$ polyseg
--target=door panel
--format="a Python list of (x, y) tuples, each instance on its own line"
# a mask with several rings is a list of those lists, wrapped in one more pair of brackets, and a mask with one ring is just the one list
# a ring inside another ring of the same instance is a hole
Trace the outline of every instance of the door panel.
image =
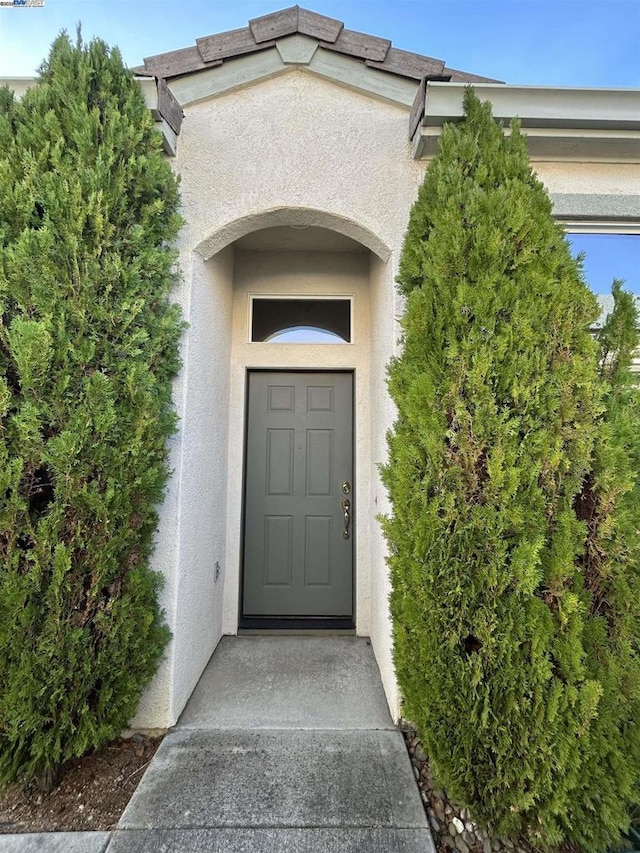
[(343, 481), (352, 484), (352, 375), (347, 373), (281, 373), (251, 372), (249, 376), (244, 542), (243, 617), (250, 618), (352, 617), (353, 560), (352, 529), (346, 539), (343, 500), (353, 501), (353, 489), (347, 497), (342, 490)]
[(263, 584), (267, 587), (291, 587), (292, 573), (293, 521), (292, 516), (272, 516), (266, 515), (264, 521), (264, 575)]
[(311, 497), (332, 496), (333, 473), (333, 430), (319, 430), (307, 429), (306, 434), (306, 496)]

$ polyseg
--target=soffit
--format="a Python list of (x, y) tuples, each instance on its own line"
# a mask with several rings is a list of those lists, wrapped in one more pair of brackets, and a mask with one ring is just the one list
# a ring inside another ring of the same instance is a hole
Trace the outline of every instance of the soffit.
[(254, 231), (238, 239), (234, 244), (237, 249), (249, 251), (269, 251), (278, 250), (362, 253), (367, 251), (366, 247), (354, 240), (344, 235), (326, 228), (311, 226), (275, 226)]

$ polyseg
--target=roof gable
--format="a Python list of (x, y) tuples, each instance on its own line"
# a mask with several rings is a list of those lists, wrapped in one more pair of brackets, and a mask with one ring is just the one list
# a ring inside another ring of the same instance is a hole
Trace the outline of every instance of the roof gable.
[(316, 40), (320, 48), (352, 58), (371, 68), (399, 76), (417, 83), (425, 78), (431, 80), (465, 82), (498, 82), (487, 78), (447, 68), (444, 61), (394, 48), (389, 40), (345, 29), (342, 22), (297, 6), (294, 6), (250, 20), (247, 27), (199, 38), (194, 46), (145, 58), (144, 65), (133, 69), (139, 75), (161, 77), (169, 80), (216, 67), (227, 61), (274, 47), (279, 40), (298, 34)]

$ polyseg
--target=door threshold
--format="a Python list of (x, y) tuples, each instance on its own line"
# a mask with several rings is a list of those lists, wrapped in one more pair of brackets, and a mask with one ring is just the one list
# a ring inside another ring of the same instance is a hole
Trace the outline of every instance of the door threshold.
[(280, 633), (302, 632), (306, 633), (331, 632), (351, 632), (355, 634), (355, 626), (352, 617), (334, 618), (261, 618), (242, 617), (239, 624), (239, 631), (253, 630), (263, 633), (276, 630)]
[(238, 627), (238, 636), (296, 636), (356, 636), (356, 632), (355, 628), (268, 628), (246, 628)]

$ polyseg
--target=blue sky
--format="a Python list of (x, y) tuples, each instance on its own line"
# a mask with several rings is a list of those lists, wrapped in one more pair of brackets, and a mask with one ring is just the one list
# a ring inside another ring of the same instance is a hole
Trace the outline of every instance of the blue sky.
[[(514, 83), (541, 85), (615, 87), (640, 87), (640, 0), (302, 0), (301, 5), (343, 21), (348, 28), (389, 38), (395, 46), (445, 60), (449, 66)], [(98, 35), (110, 44), (119, 46), (128, 65), (141, 64), (143, 57), (194, 44), (196, 37), (244, 26), (249, 19), (292, 4), (292, 0), (114, 0), (45, 0), (44, 8), (0, 8), (0, 77), (33, 75), (59, 30), (75, 31), (76, 23), (81, 20), (85, 38)], [(629, 288), (640, 294), (640, 236), (580, 245), (587, 250), (586, 273), (596, 291), (606, 292), (614, 275), (626, 279)]]
[[(395, 46), (443, 59), (451, 66), (514, 83), (574, 86), (640, 86), (640, 0), (308, 0), (300, 4), (343, 21), (350, 28), (391, 39)], [(99, 35), (109, 43), (119, 45), (128, 64), (139, 65), (144, 56), (193, 44), (197, 37), (245, 25), (249, 19), (292, 4), (290, 0), (135, 0), (45, 0), (44, 8), (0, 8), (0, 76), (30, 75), (43, 59), (53, 38), (63, 27), (74, 32), (77, 21), (82, 20), (85, 36)]]
[(590, 234), (568, 235), (574, 254), (583, 253), (585, 257), (584, 262), (584, 271), (585, 277), (591, 288), (596, 294), (610, 293), (613, 278), (620, 278), (626, 283), (624, 288), (640, 296), (640, 235)]

